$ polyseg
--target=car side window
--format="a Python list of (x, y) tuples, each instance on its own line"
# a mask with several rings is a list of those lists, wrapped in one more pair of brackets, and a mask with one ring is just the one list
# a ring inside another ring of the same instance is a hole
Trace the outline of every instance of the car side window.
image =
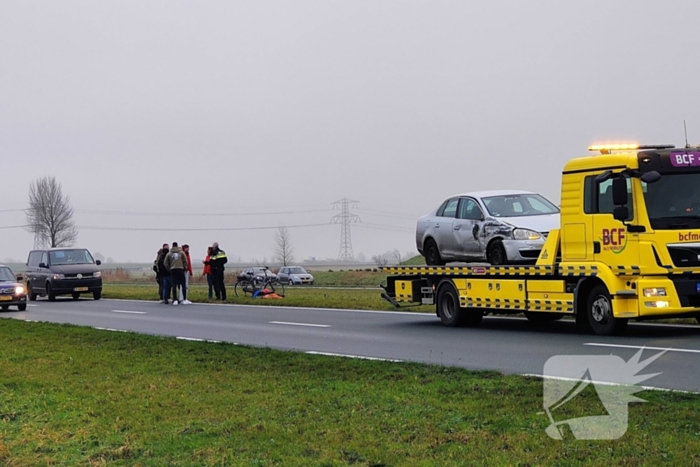
[(28, 259), (28, 266), (31, 267), (38, 267), (38, 265), (40, 261), (40, 252), (31, 252)]
[(446, 205), (441, 217), (454, 218), (456, 217), (459, 202), (459, 198), (454, 198), (456, 199), (451, 199), (447, 201)]
[(462, 198), (459, 205), (458, 216), (456, 217), (460, 219), (473, 220), (483, 220), (483, 214), (477, 203), (473, 199), (467, 198)]

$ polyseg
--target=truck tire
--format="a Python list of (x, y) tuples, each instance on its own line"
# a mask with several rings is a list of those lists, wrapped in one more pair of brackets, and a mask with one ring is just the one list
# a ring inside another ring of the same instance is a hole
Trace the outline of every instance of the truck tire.
[(495, 265), (504, 265), (508, 263), (506, 252), (501, 240), (494, 240), (488, 247), (487, 257), (490, 264)]
[(429, 238), (425, 243), (424, 248), (424, 256), (426, 260), (426, 264), (430, 266), (437, 266), (444, 265), (445, 261), (441, 258), (439, 250), (437, 245), (434, 240)]
[(452, 283), (447, 283), (440, 287), (437, 299), (437, 304), (438, 314), (443, 324), (448, 327), (477, 326), (481, 321), (483, 317), (483, 312), (479, 310), (464, 308), (460, 308), (459, 295), (456, 289)]
[(587, 312), (589, 323), (591, 328), (595, 334), (608, 336), (621, 334), (627, 326), (628, 320), (614, 317), (613, 312), (612, 299), (606, 287), (602, 284), (597, 284), (590, 292), (588, 301)]

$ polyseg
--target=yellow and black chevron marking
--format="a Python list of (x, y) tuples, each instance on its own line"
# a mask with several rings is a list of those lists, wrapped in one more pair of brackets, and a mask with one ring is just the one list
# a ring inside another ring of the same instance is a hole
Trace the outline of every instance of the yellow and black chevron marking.
[(495, 299), (461, 296), (460, 299), (460, 306), (464, 308), (497, 309), (512, 310), (557, 312), (564, 313), (574, 313), (573, 301), (567, 300), (513, 300)]
[(554, 274), (554, 268), (551, 266), (450, 266), (403, 266), (401, 267), (385, 267), (380, 269), (388, 274), (405, 275), (435, 275), (458, 276), (517, 276), (521, 275), (534, 276), (550, 276)]
[(619, 266), (614, 266), (613, 269), (614, 270), (616, 275), (640, 275), (641, 271), (639, 266), (629, 266), (617, 265)]
[(559, 265), (559, 274), (566, 276), (595, 276), (598, 274), (598, 270), (597, 266), (593, 265)]
[(501, 309), (510, 310), (526, 310), (526, 300), (497, 299), (481, 298), (465, 296), (460, 296), (460, 306), (467, 308)]
[(528, 306), (528, 310), (535, 311), (545, 311), (554, 312), (569, 313), (573, 313), (574, 310), (573, 305), (573, 301), (565, 300), (529, 300)]

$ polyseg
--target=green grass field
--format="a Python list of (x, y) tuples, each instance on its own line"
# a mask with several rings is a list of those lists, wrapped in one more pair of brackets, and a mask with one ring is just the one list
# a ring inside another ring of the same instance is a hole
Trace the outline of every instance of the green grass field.
[[(675, 393), (645, 392), (640, 395), (650, 402), (631, 405), (628, 433), (618, 441), (553, 441), (544, 432), (549, 420), (542, 413), (542, 382), (536, 379), (415, 364), (345, 359), (231, 345), (184, 341), (127, 333), (116, 333), (80, 327), (0, 319), (0, 465), (17, 467), (61, 465), (80, 466), (333, 466), (594, 465), (606, 466), (695, 465), (700, 464), (700, 396)], [(596, 403), (595, 395), (584, 391), (571, 407), (583, 413)]]

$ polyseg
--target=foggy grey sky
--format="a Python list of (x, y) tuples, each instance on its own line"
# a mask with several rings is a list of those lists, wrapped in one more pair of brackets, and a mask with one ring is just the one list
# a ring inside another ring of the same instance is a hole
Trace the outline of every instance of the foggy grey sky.
[[(232, 259), (271, 259), (274, 230), (176, 231), (187, 228), (239, 228), (327, 223), (333, 214), (330, 203), (346, 196), (361, 201), (356, 211), (365, 225), (352, 226), (354, 252), (369, 257), (394, 248), (414, 252), (414, 222), (450, 194), (474, 190), (507, 188), (536, 190), (558, 203), (561, 168), (568, 159), (585, 154), (589, 143), (616, 140), (683, 145), (683, 119), (687, 120), (691, 144), (700, 143), (700, 109), (698, 105), (698, 37), (692, 26), (700, 14), (700, 2), (687, 1), (488, 1), (168, 1), (1, 1), (0, 6), (0, 165), (0, 258), (26, 259), (34, 237), (22, 229), (1, 229), (24, 224), (26, 203), (29, 183), (38, 176), (55, 175), (71, 198), (80, 232), (78, 244), (120, 261), (150, 261), (162, 242), (188, 242), (198, 259), (212, 241), (218, 241)], [(289, 228), (297, 259), (338, 257), (339, 225)], [(163, 228), (169, 232), (97, 230), (84, 228)], [(224, 215), (220, 214), (290, 212), (294, 214)]]

